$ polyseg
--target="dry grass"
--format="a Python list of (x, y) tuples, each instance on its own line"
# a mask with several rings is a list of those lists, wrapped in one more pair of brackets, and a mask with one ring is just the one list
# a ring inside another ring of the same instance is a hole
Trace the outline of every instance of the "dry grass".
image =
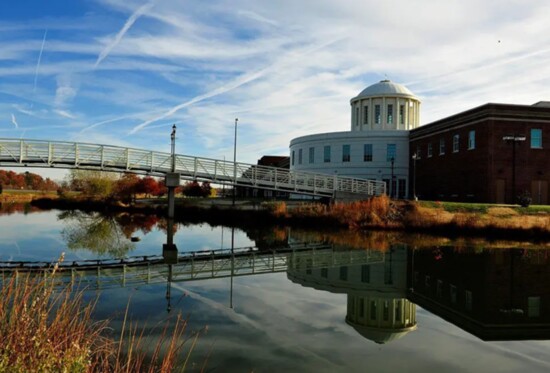
[[(180, 359), (183, 353), (183, 345), (187, 339), (184, 335), (186, 330), (187, 322), (179, 316), (172, 328), (166, 323), (160, 337), (153, 344), (144, 334), (143, 329), (127, 320), (128, 312), (126, 312), (122, 334), (118, 340), (108, 337), (108, 321), (93, 321), (92, 314), (96, 302), (84, 302), (82, 291), (76, 291), (70, 286), (59, 291), (55, 288), (52, 274), (42, 277), (27, 275), (5, 277), (0, 292), (0, 372), (20, 373), (39, 372), (172, 372), (177, 366), (182, 372), (199, 335), (198, 332), (192, 339), (192, 345), (188, 350), (186, 360)], [(154, 345), (154, 350), (152, 354), (146, 349)]]

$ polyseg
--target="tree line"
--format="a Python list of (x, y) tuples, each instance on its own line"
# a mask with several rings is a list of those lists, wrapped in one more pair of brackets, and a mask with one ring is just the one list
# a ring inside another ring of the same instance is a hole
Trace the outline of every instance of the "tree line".
[(13, 171), (0, 170), (0, 192), (4, 189), (32, 190), (49, 191), (56, 191), (60, 186), (52, 180), (30, 172), (17, 173)]
[[(150, 176), (140, 177), (138, 175), (130, 173), (121, 174), (99, 171), (71, 170), (69, 176), (63, 183), (62, 192), (69, 191), (75, 191), (80, 192), (82, 196), (90, 198), (103, 199), (112, 199), (126, 202), (130, 202), (134, 200), (139, 196), (143, 196), (147, 198), (154, 197), (161, 197), (168, 193), (163, 179), (162, 181)], [(208, 182), (199, 183), (195, 180), (184, 184), (176, 189), (176, 194), (182, 194), (186, 196), (199, 197), (209, 197), (215, 192)]]

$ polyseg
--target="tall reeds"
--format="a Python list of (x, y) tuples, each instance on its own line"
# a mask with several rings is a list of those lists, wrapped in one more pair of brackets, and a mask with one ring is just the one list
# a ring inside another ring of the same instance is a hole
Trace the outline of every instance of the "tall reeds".
[[(4, 278), (0, 285), (0, 372), (20, 373), (37, 372), (162, 372), (183, 371), (198, 337), (198, 332), (191, 339), (186, 334), (187, 322), (179, 315), (172, 326), (167, 322), (160, 333), (160, 337), (154, 338), (144, 333), (145, 328), (129, 321), (127, 310), (121, 334), (116, 339), (109, 335), (111, 331), (108, 320), (94, 321), (93, 312), (96, 301), (84, 301), (84, 292), (68, 286), (59, 290), (55, 285), (52, 273), (45, 276), (33, 276), (29, 274), (13, 274)], [(183, 352), (184, 343), (190, 339), (192, 346)]]

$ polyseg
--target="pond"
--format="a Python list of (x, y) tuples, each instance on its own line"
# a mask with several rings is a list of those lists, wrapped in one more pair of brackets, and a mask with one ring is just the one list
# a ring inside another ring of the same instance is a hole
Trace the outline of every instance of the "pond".
[[(162, 251), (170, 228), (167, 222), (156, 217), (121, 214), (111, 216), (73, 211), (44, 211), (11, 206), (0, 216), (0, 261), (5, 268), (16, 262), (55, 262), (64, 253), (63, 265), (76, 265), (74, 272), (86, 285), (89, 299), (99, 297), (95, 318), (112, 318), (112, 327), (120, 327), (127, 305), (132, 319), (150, 327), (153, 333), (160, 333), (161, 322), (180, 312), (189, 320), (188, 332), (201, 332), (190, 359), (191, 371), (198, 370), (206, 363), (208, 371), (237, 372), (300, 372), (491, 371), (516, 372), (521, 370), (547, 372), (550, 365), (550, 250), (515, 243), (474, 241), (411, 236), (386, 232), (362, 235), (345, 232), (328, 233), (324, 230), (305, 232), (283, 227), (263, 228), (247, 231), (220, 226), (175, 224), (173, 242), (178, 250), (179, 259)], [(82, 269), (89, 265), (96, 265), (92, 271)]]

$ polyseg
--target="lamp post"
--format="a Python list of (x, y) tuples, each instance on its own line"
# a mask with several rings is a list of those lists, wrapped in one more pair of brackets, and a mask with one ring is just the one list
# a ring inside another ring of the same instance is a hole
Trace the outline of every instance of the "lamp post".
[(393, 192), (394, 182), (394, 166), (395, 158), (393, 157), (392, 156), (390, 160), (391, 164), (391, 172), (390, 189), (390, 198), (393, 198), (394, 190)]
[(516, 144), (517, 142), (521, 142), (526, 140), (526, 136), (523, 136), (515, 134), (517, 135), (508, 136), (504, 136), (503, 139), (504, 141), (513, 143), (512, 144), (512, 195), (511, 200), (512, 204), (515, 203), (516, 193)]
[(413, 200), (417, 201), (418, 199), (416, 195), (416, 162), (419, 158), (416, 152), (412, 155), (413, 165)]
[(236, 157), (237, 137), (237, 130), (238, 118), (235, 118), (234, 131), (234, 167), (233, 184), (233, 188), (232, 205), (235, 206), (236, 190), (236, 178), (237, 174), (236, 163)]

